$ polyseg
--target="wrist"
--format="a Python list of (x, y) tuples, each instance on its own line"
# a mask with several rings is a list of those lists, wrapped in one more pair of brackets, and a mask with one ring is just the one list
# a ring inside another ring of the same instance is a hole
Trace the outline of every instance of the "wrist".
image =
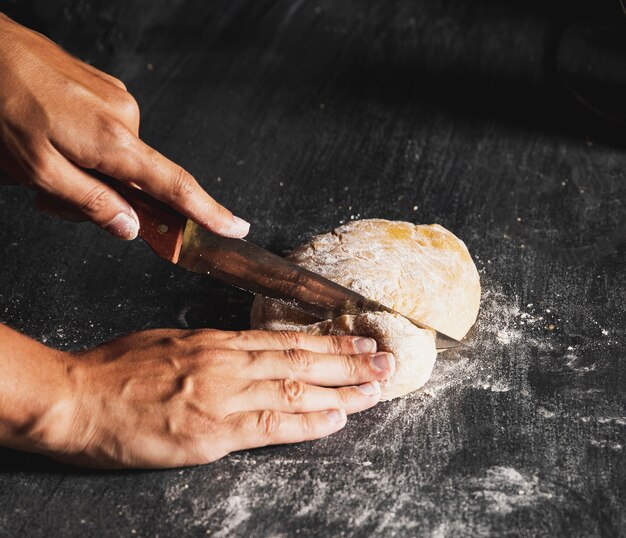
[(75, 451), (76, 439), (75, 425), (79, 405), (81, 388), (80, 375), (80, 362), (70, 354), (48, 348), (49, 352), (46, 361), (49, 377), (41, 388), (42, 399), (31, 411), (29, 421), (25, 423), (24, 434), (24, 441), (27, 445), (26, 450), (51, 455), (57, 455)]
[(0, 324), (0, 444), (21, 450), (49, 454), (65, 451), (71, 439), (70, 435), (76, 411), (77, 393), (78, 387), (76, 361), (71, 355), (47, 347), (7, 328)]

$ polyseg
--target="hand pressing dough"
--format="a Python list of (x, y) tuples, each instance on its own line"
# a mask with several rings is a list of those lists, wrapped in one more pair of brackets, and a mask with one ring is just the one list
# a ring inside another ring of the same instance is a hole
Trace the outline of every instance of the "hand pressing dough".
[[(406, 222), (370, 219), (351, 222), (328, 233), (317, 236), (293, 251), (287, 258), (305, 267), (455, 338), (462, 339), (476, 320), (480, 299), (479, 275), (465, 244), (450, 232), (438, 225), (416, 225)], [(311, 323), (308, 317), (280, 302), (258, 296), (255, 300), (251, 314), (251, 327), (272, 330), (297, 330), (315, 334), (352, 334), (373, 337), (378, 343), (379, 350), (392, 352), (396, 359), (396, 373), (382, 385), (382, 399), (387, 400), (404, 395), (421, 387), (429, 378), (436, 359), (435, 339), (431, 331), (419, 329), (402, 317), (386, 313), (371, 313), (342, 316), (333, 320)]]

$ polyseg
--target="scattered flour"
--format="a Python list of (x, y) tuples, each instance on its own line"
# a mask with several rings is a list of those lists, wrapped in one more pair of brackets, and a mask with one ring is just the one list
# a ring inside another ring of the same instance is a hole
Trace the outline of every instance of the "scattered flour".
[(556, 413), (545, 408), (546, 407), (539, 406), (537, 409), (537, 413), (544, 418), (554, 418), (556, 415)]
[[(466, 339), (467, 346), (439, 354), (431, 379), (422, 390), (377, 407), (350, 420), (345, 430), (337, 435), (314, 443), (236, 454), (217, 464), (229, 470), (232, 486), (229, 497), (220, 500), (196, 498), (191, 500), (193, 516), (189, 526), (209, 529), (213, 535), (257, 535), (260, 524), (266, 536), (281, 535), (283, 528), (257, 519), (258, 507), (263, 506), (262, 514), (288, 510), (293, 525), (303, 531), (315, 520), (326, 528), (367, 528), (372, 535), (423, 534), (433, 536), (489, 535), (491, 527), (481, 515), (486, 511), (500, 517), (521, 509), (551, 500), (556, 496), (551, 483), (510, 466), (494, 466), (466, 475), (461, 474), (441, 483), (426, 483), (427, 477), (439, 474), (429, 467), (444, 468), (448, 463), (438, 454), (429, 452), (429, 436), (436, 436), (439, 442), (454, 445), (458, 442), (457, 428), (466, 427), (461, 423), (450, 425), (451, 410), (462, 401), (465, 391), (488, 391), (491, 398), (507, 397), (507, 393), (518, 391), (521, 399), (528, 399), (526, 368), (533, 354), (553, 352), (549, 329), (527, 321), (540, 317), (520, 309), (518, 300), (491, 286), (484, 292), (478, 322)], [(428, 521), (423, 514), (440, 512), (435, 508), (441, 501), (460, 507), (458, 516), (448, 514), (447, 520)], [(396, 468), (395, 457), (410, 449), (417, 459), (414, 468)], [(554, 416), (553, 411), (537, 408), (538, 421)], [(427, 426), (429, 433), (425, 438), (417, 433)], [(215, 521), (221, 521), (226, 526), (215, 528)], [(516, 368), (505, 367), (513, 361)]]
[(245, 497), (238, 495), (230, 495), (226, 501), (226, 508), (223, 520), (228, 523), (213, 535), (217, 538), (227, 537), (232, 535), (232, 531), (238, 527), (251, 516), (251, 511), (254, 507), (250, 505), (249, 500)]
[(501, 514), (508, 514), (521, 507), (529, 506), (545, 499), (551, 499), (554, 495), (548, 491), (541, 491), (538, 476), (524, 477), (514, 468), (502, 466), (495, 466), (488, 469), (483, 476), (469, 478), (466, 483), (467, 490), (473, 498), (485, 501), (486, 509)]

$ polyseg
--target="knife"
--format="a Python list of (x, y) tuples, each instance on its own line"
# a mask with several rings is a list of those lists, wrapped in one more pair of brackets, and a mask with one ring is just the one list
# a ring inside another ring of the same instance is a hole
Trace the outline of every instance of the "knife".
[(113, 186), (127, 199), (137, 214), (140, 223), (139, 236), (163, 259), (197, 273), (207, 274), (231, 285), (253, 293), (279, 300), (308, 314), (316, 320), (330, 319), (346, 314), (358, 314), (366, 312), (386, 312), (402, 316), (419, 328), (434, 331), (437, 350), (453, 348), (464, 344), (419, 321), (406, 316), (378, 302), (372, 300), (245, 240), (223, 237), (201, 227), (165, 204), (136, 188), (117, 183)]

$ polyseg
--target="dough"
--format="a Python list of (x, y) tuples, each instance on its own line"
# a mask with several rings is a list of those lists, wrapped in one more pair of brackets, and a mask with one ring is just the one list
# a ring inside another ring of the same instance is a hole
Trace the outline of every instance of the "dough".
[[(438, 225), (415, 225), (407, 222), (367, 219), (348, 223), (328, 233), (317, 236), (293, 251), (287, 258), (301, 265), (455, 338), (462, 339), (477, 319), (480, 298), (480, 286), (478, 272), (464, 243), (450, 232)], [(384, 313), (371, 313), (342, 316), (336, 319), (313, 323), (302, 313), (274, 300), (258, 296), (254, 302), (251, 314), (251, 327), (273, 330), (298, 330), (316, 334), (353, 334), (373, 337), (377, 340), (379, 350), (394, 353), (396, 360), (396, 373), (382, 385), (382, 399), (387, 400), (404, 395), (421, 387), (429, 378), (437, 356), (433, 332), (416, 327), (401, 316)]]

